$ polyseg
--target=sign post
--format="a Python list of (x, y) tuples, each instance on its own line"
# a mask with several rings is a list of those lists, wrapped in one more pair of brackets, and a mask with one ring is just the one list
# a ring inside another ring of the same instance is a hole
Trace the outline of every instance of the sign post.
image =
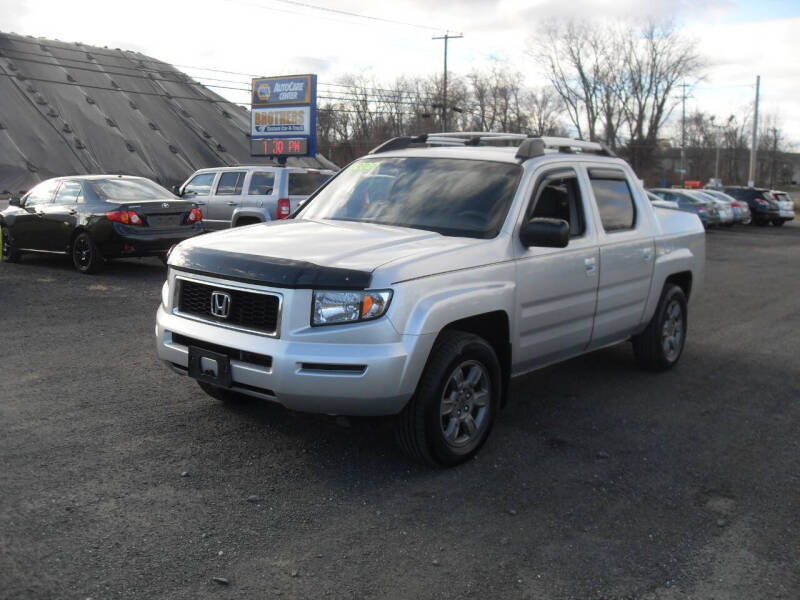
[(316, 122), (317, 76), (313, 74), (287, 76), (256, 78), (252, 81), (251, 117), (251, 156), (269, 156), (277, 159), (280, 164), (284, 164), (289, 156), (316, 156)]

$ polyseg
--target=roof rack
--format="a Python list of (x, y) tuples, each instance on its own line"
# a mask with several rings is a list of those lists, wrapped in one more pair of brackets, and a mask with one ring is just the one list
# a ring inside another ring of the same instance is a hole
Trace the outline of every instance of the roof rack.
[(482, 146), (503, 143), (507, 145), (518, 144), (517, 159), (524, 160), (544, 155), (548, 150), (560, 153), (591, 153), (604, 156), (615, 157), (616, 155), (603, 143), (556, 137), (536, 137), (520, 134), (497, 132), (442, 132), (410, 136), (395, 137), (372, 149), (368, 154), (374, 154), (407, 148), (413, 144), (426, 144), (436, 146)]

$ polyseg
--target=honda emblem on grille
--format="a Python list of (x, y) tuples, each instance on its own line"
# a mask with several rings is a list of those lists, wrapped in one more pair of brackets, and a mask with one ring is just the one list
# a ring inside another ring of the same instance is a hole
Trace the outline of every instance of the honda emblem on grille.
[(211, 295), (211, 304), (210, 311), (213, 316), (224, 319), (228, 318), (231, 304), (231, 295), (227, 293), (218, 291), (213, 291)]

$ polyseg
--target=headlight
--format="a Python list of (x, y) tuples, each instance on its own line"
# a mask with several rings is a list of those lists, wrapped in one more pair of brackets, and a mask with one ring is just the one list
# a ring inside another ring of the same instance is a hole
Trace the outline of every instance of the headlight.
[(161, 294), (161, 298), (164, 308), (169, 308), (169, 282), (165, 281), (162, 287)]
[(311, 324), (314, 326), (364, 321), (374, 319), (383, 315), (387, 310), (392, 297), (392, 290), (377, 290), (373, 291), (313, 291)]

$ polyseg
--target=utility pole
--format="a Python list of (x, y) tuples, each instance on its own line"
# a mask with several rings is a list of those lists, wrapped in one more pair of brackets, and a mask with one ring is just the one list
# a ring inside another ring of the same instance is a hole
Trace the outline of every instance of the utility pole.
[(681, 98), (682, 100), (682, 120), (681, 127), (682, 131), (681, 136), (681, 178), (682, 184), (686, 179), (686, 130), (685, 126), (686, 108), (686, 100), (688, 97), (686, 91), (687, 85), (685, 82), (681, 84), (682, 89), (683, 89)]
[(444, 61), (443, 84), (442, 120), (442, 131), (447, 132), (447, 117), (448, 113), (447, 90), (447, 67), (448, 45), (448, 39), (458, 39), (463, 38), (463, 34), (451, 35), (447, 32), (444, 36), (435, 36), (431, 38), (434, 40), (444, 40)]
[(759, 103), (760, 81), (760, 74), (756, 80), (756, 84), (755, 105), (753, 126), (752, 133), (752, 141), (750, 157), (748, 187), (754, 187), (755, 183), (755, 175), (757, 155), (757, 146), (758, 136), (757, 132), (758, 128), (758, 113)]
[(773, 136), (773, 140), (772, 155), (770, 163), (770, 187), (771, 189), (775, 187), (775, 175), (777, 158), (778, 138), (778, 129), (772, 126), (771, 131)]

